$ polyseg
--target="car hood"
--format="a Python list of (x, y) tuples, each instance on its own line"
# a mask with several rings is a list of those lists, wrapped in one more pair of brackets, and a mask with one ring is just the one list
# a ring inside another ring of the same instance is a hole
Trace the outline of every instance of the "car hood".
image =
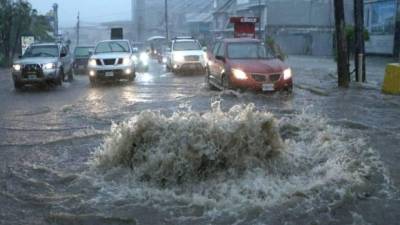
[(24, 65), (31, 64), (40, 64), (53, 63), (57, 62), (57, 58), (55, 57), (32, 57), (30, 58), (23, 58), (19, 60), (14, 61), (14, 64), (20, 64)]
[(242, 70), (247, 73), (260, 73), (264, 74), (273, 73), (279, 73), (288, 68), (290, 68), (280, 60), (278, 59), (262, 59), (260, 60), (230, 60), (230, 64), (232, 68), (237, 68)]
[(202, 56), (204, 53), (204, 51), (200, 50), (192, 50), (190, 51), (175, 51), (171, 54), (180, 54), (184, 56)]
[(91, 59), (106, 59), (121, 58), (130, 57), (131, 55), (130, 53), (126, 53), (116, 52), (114, 53), (104, 53), (96, 54), (91, 56)]

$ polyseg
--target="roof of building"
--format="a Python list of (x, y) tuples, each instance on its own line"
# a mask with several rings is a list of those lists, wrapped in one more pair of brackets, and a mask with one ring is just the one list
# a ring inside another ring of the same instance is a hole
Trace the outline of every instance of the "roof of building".
[(212, 20), (213, 18), (211, 13), (187, 13), (186, 16), (186, 22), (189, 23), (200, 23), (202, 22), (207, 23), (212, 22)]

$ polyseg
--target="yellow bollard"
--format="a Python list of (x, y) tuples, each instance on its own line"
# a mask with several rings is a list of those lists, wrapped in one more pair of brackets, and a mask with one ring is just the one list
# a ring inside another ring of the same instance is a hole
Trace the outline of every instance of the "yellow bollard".
[(398, 63), (394, 63), (392, 64), (388, 64), (386, 67), (385, 77), (383, 86), (382, 90), (384, 93), (391, 94), (400, 94), (400, 64)]

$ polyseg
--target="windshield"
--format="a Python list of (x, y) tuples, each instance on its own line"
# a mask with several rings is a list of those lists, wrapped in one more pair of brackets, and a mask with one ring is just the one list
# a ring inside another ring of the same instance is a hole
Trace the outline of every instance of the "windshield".
[(263, 45), (255, 42), (256, 43), (232, 43), (228, 45), (228, 58), (233, 59), (263, 59), (272, 58), (274, 57), (270, 49)]
[(27, 49), (23, 57), (57, 57), (59, 56), (59, 52), (58, 47), (59, 46), (53, 45), (49, 46), (33, 46)]
[(130, 51), (129, 44), (127, 41), (113, 41), (111, 42), (104, 42), (100, 43), (97, 45), (95, 53), (104, 53), (121, 52), (128, 52)]
[(197, 42), (193, 41), (186, 41), (182, 42), (176, 42), (174, 45), (174, 49), (172, 50), (178, 51), (182, 51), (197, 50), (201, 50), (201, 47)]
[(90, 51), (94, 50), (93, 49), (92, 47), (77, 47), (76, 49), (75, 47), (74, 55), (77, 57), (88, 57), (90, 55)]

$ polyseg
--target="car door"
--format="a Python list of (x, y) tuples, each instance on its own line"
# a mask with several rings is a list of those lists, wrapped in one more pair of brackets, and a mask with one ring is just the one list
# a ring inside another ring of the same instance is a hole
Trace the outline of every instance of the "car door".
[(67, 55), (66, 48), (63, 46), (61, 46), (60, 56), (60, 60), (64, 71), (63, 71), (65, 75), (69, 70), (70, 68), (68, 67), (67, 58), (66, 53)]
[(209, 57), (209, 66), (210, 74), (214, 77), (215, 77), (217, 73), (216, 74), (216, 70), (215, 66), (216, 60), (215, 56), (217, 55), (219, 47), (221, 44), (221, 42), (217, 42), (214, 46)]
[(225, 71), (225, 44), (223, 43), (221, 43), (219, 47), (215, 56), (214, 69), (215, 73), (215, 77), (218, 81), (222, 81), (222, 75)]

